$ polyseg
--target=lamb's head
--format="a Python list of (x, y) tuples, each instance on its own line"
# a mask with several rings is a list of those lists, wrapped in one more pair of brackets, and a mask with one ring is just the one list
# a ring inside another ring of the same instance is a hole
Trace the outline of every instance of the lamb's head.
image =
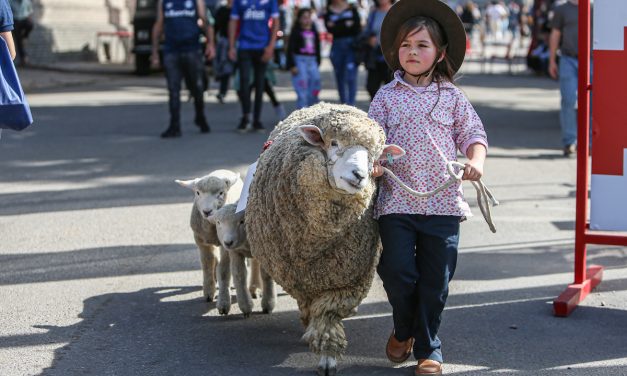
[(298, 129), (304, 140), (310, 144), (321, 149), (326, 159), (327, 174), (330, 185), (346, 194), (355, 194), (364, 190), (371, 181), (371, 175), (374, 161), (379, 159), (398, 158), (406, 154), (403, 149), (395, 145), (384, 145), (385, 137), (383, 131), (377, 123), (367, 117), (363, 111), (355, 109), (350, 111), (339, 111), (333, 110), (325, 114), (323, 119), (319, 123), (320, 127), (313, 125), (301, 125)]
[(229, 174), (217, 174), (213, 173), (199, 178), (188, 180), (176, 180), (176, 182), (182, 186), (192, 190), (195, 194), (194, 201), (195, 206), (203, 218), (207, 219), (216, 213), (216, 211), (223, 207), (230, 187), (234, 185), (239, 178), (239, 174), (225, 170)]
[(248, 244), (245, 227), (245, 211), (236, 212), (236, 204), (228, 204), (217, 211), (214, 215), (209, 218), (210, 222), (216, 225), (216, 229), (218, 238), (223, 247), (228, 250), (243, 248), (248, 248)]

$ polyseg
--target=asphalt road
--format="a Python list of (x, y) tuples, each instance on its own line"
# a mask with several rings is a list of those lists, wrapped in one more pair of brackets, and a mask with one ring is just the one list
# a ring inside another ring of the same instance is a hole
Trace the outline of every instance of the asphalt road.
[[(183, 138), (164, 141), (157, 136), (167, 125), (167, 97), (162, 76), (140, 78), (120, 75), (85, 77), (86, 83), (59, 87), (41, 87), (28, 95), (37, 124), (23, 133), (4, 132), (0, 144), (0, 375), (311, 375), (318, 360), (299, 339), (303, 332), (294, 300), (282, 293), (274, 313), (264, 316), (256, 299), (254, 315), (245, 320), (234, 303), (229, 316), (218, 316), (215, 304), (202, 301), (200, 262), (188, 223), (192, 193), (174, 183), (174, 179), (198, 177), (221, 167), (245, 173), (246, 166), (254, 161), (267, 135), (234, 133), (240, 110), (231, 91), (225, 105), (218, 105), (213, 95), (208, 96), (207, 112), (212, 132), (202, 136), (194, 126), (191, 102), (183, 106)], [(559, 94), (555, 82), (522, 74), (481, 75), (469, 70), (460, 83), (485, 123), (491, 145), (484, 179), (502, 204), (493, 210), (498, 232), (492, 235), (479, 214), (470, 184), (465, 189), (477, 216), (463, 224), (459, 264), (441, 327), (446, 375), (627, 375), (627, 248), (602, 246), (589, 248), (589, 261), (606, 266), (604, 281), (568, 319), (553, 317), (551, 302), (572, 281), (576, 161), (560, 156), (558, 121)], [(340, 375), (412, 375), (414, 361), (393, 368), (384, 355), (384, 347), (392, 326), (391, 311), (378, 277), (356, 316), (344, 321), (350, 346), (339, 364)], [(280, 76), (277, 91), (289, 112), (296, 102), (288, 77)], [(332, 102), (336, 97), (330, 73), (326, 70), (322, 99)], [(263, 121), (268, 127), (276, 122), (271, 106), (265, 105)], [(367, 110), (369, 99), (362, 89), (358, 106)]]

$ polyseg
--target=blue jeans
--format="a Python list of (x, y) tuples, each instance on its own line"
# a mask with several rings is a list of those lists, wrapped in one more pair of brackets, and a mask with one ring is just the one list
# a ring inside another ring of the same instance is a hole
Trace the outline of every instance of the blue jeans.
[(357, 88), (357, 81), (358, 67), (355, 63), (355, 56), (353, 46), (355, 39), (353, 36), (334, 39), (330, 54), (330, 59), (334, 69), (336, 83), (340, 98), (340, 102), (351, 105), (355, 104)]
[(563, 147), (577, 143), (577, 111), (576, 107), (577, 101), (578, 77), (578, 58), (562, 55), (559, 61), (559, 79), (561, 99), (560, 120)]
[(442, 363), (441, 342), (437, 335), (440, 325), (441, 317), (448, 295), (448, 285), (453, 276), (457, 261), (460, 221), (460, 217), (446, 216), (403, 214), (392, 214), (379, 217), (379, 227), (383, 248), (377, 271), (382, 280), (389, 301), (392, 306), (395, 336), (399, 341), (405, 341), (411, 337), (415, 339), (413, 351), (415, 359), (431, 359)]
[(298, 73), (292, 77), (292, 83), (297, 95), (297, 108), (299, 109), (318, 103), (318, 95), (321, 89), (321, 83), (320, 74), (318, 68), (316, 56), (296, 55), (294, 57), (295, 66), (298, 69)]
[(180, 97), (181, 81), (184, 77), (188, 89), (191, 93), (194, 99), (195, 114), (197, 119), (204, 118), (204, 101), (203, 96), (204, 92), (203, 75), (204, 63), (202, 54), (200, 50), (185, 52), (168, 52), (163, 55), (163, 62), (165, 71), (169, 94), (170, 125), (176, 127), (180, 127), (180, 112), (181, 102)]
[(240, 81), (239, 90), (239, 95), (241, 103), (243, 115), (248, 118), (251, 110), (251, 86), (249, 85), (251, 72), (253, 72), (253, 86), (255, 89), (254, 108), (253, 121), (258, 122), (261, 116), (263, 101), (262, 103), (265, 86), (265, 75), (267, 63), (262, 61), (264, 50), (238, 50), (238, 65)]

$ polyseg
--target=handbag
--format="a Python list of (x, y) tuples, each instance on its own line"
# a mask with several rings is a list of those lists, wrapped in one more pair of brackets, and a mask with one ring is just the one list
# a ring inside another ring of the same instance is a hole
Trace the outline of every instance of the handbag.
[(4, 39), (0, 37), (0, 129), (10, 129), (20, 131), (32, 124), (33, 120), (30, 108), (27, 102), (15, 67), (11, 58), (7, 43)]

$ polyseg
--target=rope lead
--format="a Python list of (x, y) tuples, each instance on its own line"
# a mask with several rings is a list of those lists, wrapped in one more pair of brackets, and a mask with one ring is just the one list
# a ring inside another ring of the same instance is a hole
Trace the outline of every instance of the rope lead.
[[(406, 191), (415, 196), (423, 198), (426, 197), (430, 197), (449, 187), (462, 179), (464, 164), (456, 161), (451, 161), (447, 163), (447, 169), (450, 177), (445, 183), (433, 190), (426, 192), (420, 192), (416, 191), (404, 183), (390, 170), (385, 167), (382, 167), (384, 171)], [(477, 200), (483, 216), (491, 231), (491, 232), (496, 233), (496, 228), (492, 220), (489, 202), (490, 200), (492, 202), (492, 206), (498, 206), (499, 202), (494, 197), (491, 191), (485, 186), (481, 180), (471, 182), (477, 192)], [(463, 169), (457, 173), (455, 172), (454, 167), (459, 167)]]

